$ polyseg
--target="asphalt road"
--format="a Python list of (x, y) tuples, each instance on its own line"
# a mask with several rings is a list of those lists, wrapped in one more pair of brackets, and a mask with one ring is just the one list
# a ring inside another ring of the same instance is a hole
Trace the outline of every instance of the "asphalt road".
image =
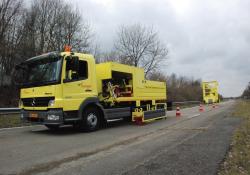
[(183, 116), (175, 117), (175, 112), (169, 112), (167, 120), (160, 120), (143, 126), (139, 126), (123, 122), (116, 122), (110, 123), (108, 127), (99, 131), (90, 133), (80, 133), (75, 131), (70, 127), (65, 127), (56, 132), (49, 131), (44, 126), (37, 126), (0, 130), (0, 174), (19, 174), (23, 175), (36, 174), (71, 174), (92, 175), (105, 174), (109, 175), (114, 174), (178, 174), (200, 174), (204, 175), (209, 174), (216, 174), (220, 163), (223, 159), (229, 147), (232, 134), (234, 130), (239, 124), (241, 120), (231, 117), (231, 112), (235, 104), (234, 100), (220, 104), (214, 109), (210, 106), (206, 106), (204, 112), (199, 112), (198, 107), (195, 107), (181, 110)]

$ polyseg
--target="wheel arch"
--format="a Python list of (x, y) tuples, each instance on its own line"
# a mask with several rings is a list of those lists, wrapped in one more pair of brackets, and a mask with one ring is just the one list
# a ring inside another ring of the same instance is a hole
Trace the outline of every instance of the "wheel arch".
[(89, 107), (92, 106), (96, 107), (100, 112), (103, 119), (106, 120), (106, 115), (104, 111), (103, 106), (99, 103), (99, 99), (96, 97), (90, 97), (86, 99), (81, 103), (81, 104), (78, 111), (78, 118), (81, 118), (82, 120), (82, 115), (84, 110)]

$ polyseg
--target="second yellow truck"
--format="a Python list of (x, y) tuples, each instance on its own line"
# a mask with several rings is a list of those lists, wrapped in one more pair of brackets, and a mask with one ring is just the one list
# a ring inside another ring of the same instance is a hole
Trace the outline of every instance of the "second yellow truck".
[(203, 98), (204, 103), (208, 104), (212, 103), (216, 103), (219, 102), (218, 86), (218, 82), (216, 81), (210, 81), (208, 82), (202, 82)]

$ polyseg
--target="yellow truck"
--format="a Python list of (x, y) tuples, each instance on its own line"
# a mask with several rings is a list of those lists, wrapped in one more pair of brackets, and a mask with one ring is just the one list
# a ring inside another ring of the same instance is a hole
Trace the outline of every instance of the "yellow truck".
[(55, 129), (63, 125), (71, 125), (89, 131), (97, 130), (100, 126), (108, 121), (120, 118), (132, 120), (137, 123), (142, 123), (166, 117), (165, 111), (166, 107), (166, 86), (165, 82), (151, 81), (144, 79), (144, 70), (140, 68), (135, 67), (112, 62), (96, 64), (93, 55), (70, 52), (51, 52), (39, 56), (33, 57), (19, 64), (16, 68), (21, 76), (20, 80), (20, 97), (21, 119), (27, 122), (43, 124), (50, 129)]
[(203, 99), (204, 103), (208, 104), (212, 103), (216, 103), (219, 102), (218, 86), (218, 82), (216, 81), (212, 81), (208, 82), (202, 82), (203, 95)]

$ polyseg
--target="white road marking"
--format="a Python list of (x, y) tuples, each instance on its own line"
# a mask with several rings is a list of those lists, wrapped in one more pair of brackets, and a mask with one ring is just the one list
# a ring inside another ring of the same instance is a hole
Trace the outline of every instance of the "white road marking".
[(186, 118), (192, 118), (202, 115), (200, 114), (196, 114), (188, 117)]
[(124, 119), (122, 118), (118, 119), (115, 119), (107, 120), (107, 122), (111, 122), (120, 121)]

